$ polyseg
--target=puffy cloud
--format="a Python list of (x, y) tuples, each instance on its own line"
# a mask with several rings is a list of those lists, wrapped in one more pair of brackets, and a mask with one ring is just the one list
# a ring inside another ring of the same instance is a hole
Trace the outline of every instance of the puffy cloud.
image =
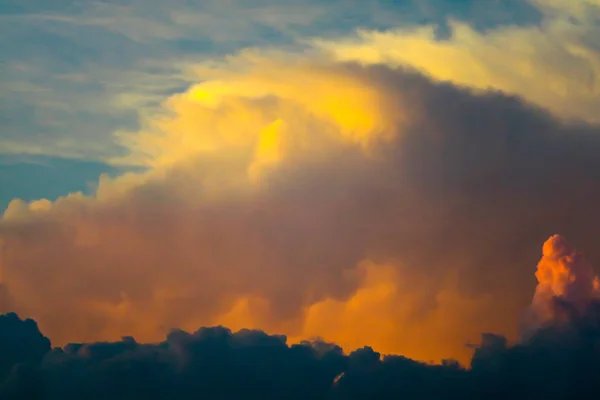
[[(251, 54), (232, 61), (230, 67), (207, 71), (207, 80), (165, 102), (165, 113), (147, 120), (143, 131), (122, 135), (123, 142), (154, 168), (147, 173), (100, 179), (95, 197), (72, 194), (54, 202), (12, 203), (0, 224), (0, 270), (8, 309), (36, 319), (57, 345), (73, 341), (115, 340), (129, 334), (143, 341), (157, 341), (173, 327), (191, 330), (203, 325), (225, 323), (235, 328), (258, 328), (285, 333), (295, 340), (321, 335), (350, 349), (366, 345), (420, 359), (455, 357), (468, 363), (468, 350), (462, 345), (487, 330), (517, 337), (516, 317), (528, 303), (533, 285), (528, 267), (535, 264), (537, 244), (557, 230), (579, 242), (593, 261), (600, 256), (590, 242), (599, 227), (597, 180), (600, 174), (600, 135), (596, 126), (567, 124), (517, 98), (491, 92), (476, 92), (433, 81), (415, 72), (381, 66), (365, 66), (290, 59), (283, 63)], [(364, 319), (377, 324), (378, 329), (365, 328)]]
[(22, 320), (14, 313), (10, 314), (0, 315), (0, 350), (2, 354), (2, 358), (0, 361), (0, 383), (7, 377), (14, 366), (20, 364), (25, 364), (29, 363), (37, 365), (50, 349), (50, 341), (40, 333), (36, 323), (32, 319)]
[(561, 317), (561, 313), (566, 310), (564, 306), (568, 306), (572, 310), (566, 316), (570, 316), (573, 312), (580, 316), (585, 315), (588, 308), (600, 298), (600, 281), (593, 268), (583, 255), (574, 248), (561, 235), (554, 235), (545, 242), (543, 248), (543, 255), (537, 266), (536, 277), (538, 282), (532, 304), (533, 322), (537, 324), (546, 323)]

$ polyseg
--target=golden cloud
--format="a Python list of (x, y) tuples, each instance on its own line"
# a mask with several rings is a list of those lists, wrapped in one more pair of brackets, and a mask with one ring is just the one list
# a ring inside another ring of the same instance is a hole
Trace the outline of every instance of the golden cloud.
[[(134, 151), (128, 161), (143, 161), (153, 166), (167, 165), (202, 154), (235, 149), (240, 157), (264, 157), (264, 150), (255, 150), (257, 146), (265, 146), (265, 136), (286, 125), (293, 125), (293, 133), (278, 132), (279, 152), (289, 148), (320, 146), (323, 142), (340, 140), (367, 146), (373, 138), (390, 137), (394, 135), (402, 116), (387, 113), (387, 93), (371, 83), (331, 64), (300, 62), (294, 63), (265, 59), (254, 55), (233, 58), (230, 64), (221, 65), (217, 68), (196, 68), (211, 79), (192, 86), (184, 93), (173, 96), (166, 101), (164, 115), (145, 121), (145, 131), (130, 133), (120, 133), (120, 140)], [(318, 125), (318, 135), (312, 131)]]
[[(131, 334), (141, 341), (159, 340), (170, 328), (194, 329), (202, 325), (223, 323), (235, 328), (254, 327), (287, 334), (296, 340), (318, 335), (351, 349), (368, 344), (383, 352), (396, 352), (420, 359), (469, 358), (463, 343), (487, 330), (516, 336), (516, 318), (531, 298), (533, 269), (540, 241), (558, 229), (585, 245), (600, 225), (596, 204), (600, 194), (590, 183), (600, 172), (600, 133), (595, 126), (571, 126), (514, 98), (494, 93), (469, 91), (396, 67), (325, 61), (266, 59), (256, 56), (232, 61), (224, 67), (203, 70), (208, 79), (164, 101), (164, 113), (147, 118), (141, 131), (119, 136), (132, 150), (131, 159), (151, 165), (150, 172), (100, 179), (95, 196), (70, 195), (53, 202), (12, 202), (0, 223), (0, 278), (5, 291), (0, 308), (35, 318), (55, 342), (105, 340)], [(443, 54), (433, 45), (421, 48), (432, 60), (445, 61), (437, 77), (454, 76), (464, 54), (455, 49)], [(565, 201), (573, 206), (568, 213), (556, 210)], [(481, 74), (481, 88), (489, 77), (489, 71)], [(375, 56), (368, 64), (385, 61)]]

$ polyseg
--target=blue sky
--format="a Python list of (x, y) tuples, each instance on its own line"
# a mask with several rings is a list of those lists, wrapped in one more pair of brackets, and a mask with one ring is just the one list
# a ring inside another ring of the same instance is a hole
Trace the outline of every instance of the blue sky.
[(110, 165), (107, 160), (128, 154), (128, 150), (115, 140), (114, 132), (136, 129), (142, 116), (156, 108), (170, 94), (182, 91), (191, 83), (181, 66), (251, 47), (302, 48), (301, 40), (309, 38), (332, 38), (350, 34), (358, 29), (381, 30), (425, 24), (437, 26), (440, 41), (448, 34), (447, 21), (451, 19), (462, 20), (481, 32), (502, 25), (528, 25), (540, 23), (540, 11), (526, 1), (512, 0), (481, 1), (477, 0), (398, 0), (258, 1), (246, 2), (239, 0), (184, 1), (134, 0), (129, 1), (5, 0), (0, 5), (0, 121), (1, 209), (15, 196), (30, 200), (42, 197), (51, 198), (76, 190), (87, 190), (100, 173), (116, 173), (130, 167)]

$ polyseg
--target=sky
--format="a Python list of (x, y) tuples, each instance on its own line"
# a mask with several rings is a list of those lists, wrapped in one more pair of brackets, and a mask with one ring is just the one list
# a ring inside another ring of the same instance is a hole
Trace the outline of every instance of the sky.
[(288, 336), (293, 341), (322, 336), (349, 351), (368, 345), (383, 353), (401, 354), (418, 360), (471, 359), (469, 344), (485, 332), (496, 332), (513, 341), (521, 334), (524, 311), (544, 293), (566, 295), (559, 290), (536, 290), (536, 270), (545, 241), (560, 233), (585, 254), (591, 265), (600, 265), (600, 185), (600, 2), (596, 0), (451, 0), (168, 1), (6, 0), (0, 3), (0, 209), (0, 311), (35, 319), (54, 344), (135, 337), (142, 341), (161, 341), (172, 328), (190, 329), (221, 324), (233, 329), (250, 328)]

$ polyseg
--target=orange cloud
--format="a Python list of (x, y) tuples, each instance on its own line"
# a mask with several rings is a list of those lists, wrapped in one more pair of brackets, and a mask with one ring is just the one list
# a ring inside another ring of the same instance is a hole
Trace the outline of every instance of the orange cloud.
[[(516, 317), (527, 304), (533, 286), (527, 279), (538, 255), (530, 252), (551, 229), (587, 236), (600, 226), (596, 206), (599, 192), (589, 184), (600, 170), (598, 133), (595, 127), (568, 126), (514, 99), (488, 93), (473, 93), (399, 69), (319, 62), (284, 68), (284, 64), (251, 59), (249, 64), (211, 72), (215, 77), (165, 101), (165, 113), (148, 119), (144, 130), (120, 137), (133, 149), (132, 157), (153, 166), (150, 172), (100, 180), (94, 197), (73, 194), (53, 202), (12, 202), (0, 223), (2, 308), (35, 318), (56, 344), (133, 336), (142, 341), (160, 340), (170, 328), (194, 329), (205, 324), (225, 323), (234, 327), (257, 327), (299, 338), (318, 335), (350, 348), (371, 344), (381, 352), (400, 352), (426, 360), (454, 355), (466, 360), (464, 343), (484, 331), (514, 333)], [(567, 215), (556, 211), (556, 205), (567, 202), (573, 206)]]
[(556, 309), (554, 301), (558, 299), (565, 302), (579, 313), (583, 315), (593, 299), (600, 297), (600, 281), (593, 268), (583, 255), (574, 248), (561, 235), (554, 235), (545, 242), (543, 248), (543, 255), (537, 266), (536, 277), (538, 282), (532, 304), (538, 324), (550, 321), (555, 318)]
[(478, 340), (480, 333), (493, 328), (501, 329), (512, 336), (514, 332), (507, 325), (507, 321), (499, 318), (496, 324), (485, 321), (485, 314), (489, 306), (490, 298), (471, 299), (462, 295), (451, 281), (444, 283), (444, 289), (433, 295), (437, 306), (431, 311), (422, 313), (416, 311), (429, 294), (410, 287), (410, 279), (404, 281), (403, 274), (410, 276), (411, 272), (395, 266), (379, 266), (368, 263), (362, 266), (366, 271), (366, 276), (360, 288), (346, 301), (325, 300), (311, 306), (307, 311), (303, 333), (303, 337), (321, 336), (333, 341), (349, 351), (367, 345), (386, 353), (400, 354), (416, 359), (439, 362), (443, 359), (456, 358), (467, 366), (472, 355), (465, 343)]

